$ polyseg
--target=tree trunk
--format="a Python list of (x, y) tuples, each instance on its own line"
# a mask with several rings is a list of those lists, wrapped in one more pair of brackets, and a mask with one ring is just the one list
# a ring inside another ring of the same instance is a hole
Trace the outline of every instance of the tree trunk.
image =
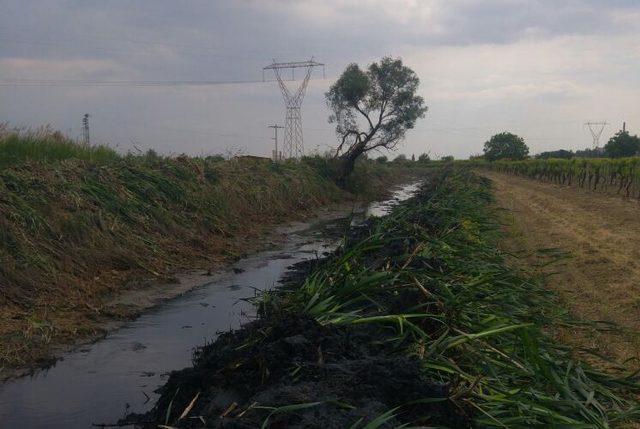
[(366, 143), (362, 144), (362, 143), (355, 146), (348, 152), (344, 154), (341, 158), (341, 170), (340, 175), (338, 178), (338, 184), (341, 188), (345, 188), (347, 179), (354, 169), (357, 158), (363, 154), (365, 147)]

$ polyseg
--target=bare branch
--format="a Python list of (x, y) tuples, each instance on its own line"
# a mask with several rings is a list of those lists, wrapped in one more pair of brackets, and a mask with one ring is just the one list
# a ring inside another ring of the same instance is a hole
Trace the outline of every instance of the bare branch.
[(387, 102), (387, 101), (388, 100), (384, 99), (381, 105), (379, 117), (378, 122), (378, 124), (381, 124), (383, 119), (384, 119), (384, 112), (386, 108)]
[(356, 130), (347, 130), (343, 133), (342, 137), (341, 142), (337, 148), (336, 151), (336, 158), (340, 153), (340, 152), (345, 144), (348, 137), (355, 135), (357, 139), (361, 133)]
[(354, 104), (355, 109), (359, 112), (365, 117), (369, 124), (371, 130), (375, 129), (374, 128), (373, 124), (368, 114), (366, 113), (356, 104), (355, 106)]

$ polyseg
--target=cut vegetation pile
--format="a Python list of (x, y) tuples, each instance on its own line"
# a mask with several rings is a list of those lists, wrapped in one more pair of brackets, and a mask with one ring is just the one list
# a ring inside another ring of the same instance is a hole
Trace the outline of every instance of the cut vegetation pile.
[(322, 261), (303, 264), (283, 287), (260, 297), (260, 318), (237, 331), (224, 334), (195, 353), (193, 367), (172, 373), (154, 409), (146, 415), (129, 417), (149, 426), (251, 428), (260, 427), (349, 428), (410, 427), (607, 427), (640, 417), (638, 405), (625, 397), (640, 391), (637, 375), (604, 375), (572, 359), (570, 351), (544, 334), (545, 325), (570, 322), (557, 306), (552, 295), (539, 284), (508, 267), (496, 247), (497, 229), (494, 210), (490, 208), (489, 182), (465, 171), (447, 171), (432, 179), (417, 197), (397, 207), (391, 215), (353, 230), (339, 251)]
[[(49, 357), (49, 345), (97, 334), (106, 318), (131, 316), (130, 309), (106, 305), (111, 297), (127, 288), (143, 287), (145, 278), (171, 282), (173, 272), (187, 268), (213, 268), (217, 262), (235, 258), (259, 246), (258, 239), (269, 227), (330, 202), (351, 199), (353, 195), (339, 189), (318, 166), (307, 163), (274, 164), (265, 159), (245, 158), (224, 161), (219, 158), (160, 157), (152, 153), (139, 156), (121, 156), (106, 147), (84, 147), (53, 133), (10, 133), (5, 131), (0, 142), (0, 367), (30, 364)], [(365, 173), (371, 183), (379, 185), (390, 176), (384, 167)]]

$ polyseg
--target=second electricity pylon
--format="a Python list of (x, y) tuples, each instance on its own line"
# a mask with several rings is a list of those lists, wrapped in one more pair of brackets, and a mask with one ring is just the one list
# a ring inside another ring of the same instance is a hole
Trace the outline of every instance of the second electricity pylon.
[(595, 149), (599, 147), (600, 139), (602, 135), (605, 126), (609, 124), (605, 121), (601, 122), (588, 122), (584, 124), (589, 128), (593, 138), (593, 145), (592, 149)]
[(90, 144), (89, 123), (89, 119), (90, 115), (86, 113), (83, 117), (82, 122), (83, 126), (82, 127), (82, 134), (83, 144), (88, 146)]
[[(304, 155), (304, 151), (301, 110), (301, 106), (305, 93), (313, 68), (317, 66), (324, 66), (324, 64), (316, 62), (312, 59), (308, 61), (279, 63), (275, 61), (271, 64), (263, 68), (263, 81), (264, 79), (264, 70), (273, 70), (276, 78), (281, 89), (286, 108), (285, 127), (283, 150), (284, 157), (289, 158), (300, 158)], [(281, 71), (285, 69), (291, 69), (292, 81), (294, 78), (294, 71), (297, 67), (306, 69), (305, 75), (298, 88), (294, 92), (290, 91), (281, 75)]]

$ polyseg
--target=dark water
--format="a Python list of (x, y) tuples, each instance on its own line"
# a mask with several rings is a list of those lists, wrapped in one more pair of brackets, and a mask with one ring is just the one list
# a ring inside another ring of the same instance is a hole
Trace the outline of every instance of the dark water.
[[(31, 376), (10, 381), (0, 386), (0, 428), (86, 428), (98, 423), (114, 423), (129, 412), (141, 412), (150, 408), (158, 397), (152, 392), (163, 384), (169, 371), (182, 368), (190, 364), (193, 348), (215, 339), (215, 333), (236, 328), (255, 314), (253, 306), (244, 299), (253, 297), (256, 289), (263, 290), (274, 286), (290, 265), (333, 249), (336, 245), (335, 239), (327, 238), (322, 228), (330, 225), (326, 221), (299, 225), (285, 230), (288, 241), (278, 249), (262, 252), (246, 258), (234, 265), (235, 270), (203, 278), (202, 285), (182, 296), (157, 307), (99, 341), (67, 354), (55, 366)], [(409, 198), (417, 190), (418, 184), (410, 184), (397, 190), (389, 200), (371, 204), (365, 211), (365, 216), (383, 216), (399, 201)], [(345, 221), (333, 219), (332, 223), (339, 224)]]

